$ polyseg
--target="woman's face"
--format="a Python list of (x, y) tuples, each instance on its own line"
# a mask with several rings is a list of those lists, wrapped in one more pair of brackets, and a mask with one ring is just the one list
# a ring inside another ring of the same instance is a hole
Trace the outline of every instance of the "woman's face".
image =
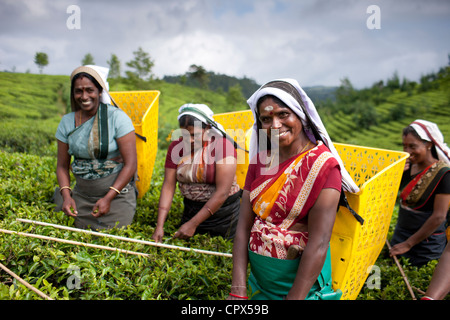
[(191, 150), (197, 150), (197, 149), (202, 147), (204, 141), (206, 141), (205, 136), (206, 129), (204, 129), (200, 126), (186, 126), (188, 127), (180, 128), (185, 130), (183, 134), (183, 141), (191, 146)]
[(89, 113), (94, 113), (97, 111), (100, 101), (100, 93), (98, 89), (92, 81), (86, 77), (81, 77), (75, 80), (74, 85), (73, 93), (75, 101), (82, 110)]
[(421, 163), (425, 161), (427, 159), (429, 150), (428, 151), (429, 146), (421, 140), (411, 134), (407, 134), (406, 136), (403, 136), (403, 150), (408, 153), (410, 154), (409, 161), (414, 164)]
[[(279, 147), (289, 146), (302, 136), (303, 132), (303, 127), (300, 119), (291, 109), (278, 104), (271, 98), (268, 98), (260, 104), (258, 109), (259, 113), (259, 119), (263, 129), (268, 129), (267, 133), (270, 138), (274, 133), (274, 137), (279, 139)], [(272, 130), (278, 130), (273, 133)]]

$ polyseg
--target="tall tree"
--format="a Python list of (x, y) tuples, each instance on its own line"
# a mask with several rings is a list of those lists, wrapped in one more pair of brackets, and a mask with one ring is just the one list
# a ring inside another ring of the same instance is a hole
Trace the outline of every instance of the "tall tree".
[(208, 74), (203, 66), (200, 66), (193, 64), (189, 67), (189, 69), (188, 73), (191, 78), (197, 80), (200, 84), (202, 88), (208, 88), (209, 78)]
[(49, 61), (48, 60), (48, 56), (46, 53), (42, 52), (36, 52), (34, 60), (35, 63), (38, 67), (41, 74), (42, 74), (43, 68), (48, 65)]
[(121, 73), (121, 70), (120, 61), (116, 55), (115, 54), (111, 54), (111, 59), (107, 61), (110, 70), (109, 71), (109, 77), (112, 78), (119, 78)]
[(150, 74), (151, 77), (151, 72), (153, 65), (154, 67), (154, 62), (150, 59), (150, 55), (146, 52), (139, 46), (138, 50), (133, 52), (134, 56), (134, 60), (132, 60), (126, 63), (127, 66), (135, 70), (134, 72), (126, 71), (129, 78), (136, 76), (141, 79), (145, 80)]
[(84, 57), (81, 62), (82, 65), (95, 65), (94, 59), (92, 55), (89, 53), (87, 53)]

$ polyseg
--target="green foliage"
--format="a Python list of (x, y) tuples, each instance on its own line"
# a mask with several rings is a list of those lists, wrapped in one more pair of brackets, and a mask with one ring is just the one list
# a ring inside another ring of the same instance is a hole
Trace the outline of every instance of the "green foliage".
[[(0, 73), (0, 228), (26, 232), (125, 249), (149, 254), (150, 258), (0, 233), (0, 261), (25, 280), (55, 299), (224, 299), (228, 293), (231, 280), (232, 259), (228, 258), (152, 247), (46, 227), (20, 223), (15, 218), (25, 218), (69, 226), (73, 226), (73, 220), (60, 212), (54, 212), (51, 199), (56, 185), (56, 148), (54, 133), (62, 115), (69, 111), (69, 77), (64, 76)], [(439, 84), (425, 90), (418, 90), (423, 84), (407, 85), (389, 89), (381, 82), (368, 89), (355, 90), (349, 80), (339, 92), (341, 98), (324, 100), (320, 104), (320, 113), (333, 141), (392, 149), (401, 149), (401, 129), (419, 115), (439, 125), (445, 137), (450, 137), (449, 119), (449, 84), (448, 69), (444, 69), (431, 81)], [(179, 107), (185, 103), (207, 103), (216, 113), (247, 109), (245, 102), (230, 105), (226, 94), (155, 80), (129, 79), (110, 79), (111, 90), (161, 90), (159, 116), (159, 149), (149, 192), (138, 203), (134, 222), (129, 228), (108, 230), (103, 232), (139, 239), (150, 239), (156, 224), (158, 202), (163, 177), (166, 137), (177, 126), (176, 119)], [(357, 299), (364, 300), (411, 300), (410, 295), (396, 266), (384, 249), (375, 264), (380, 267), (381, 289), (363, 288)], [(177, 190), (165, 228), (166, 234), (165, 243), (220, 252), (232, 252), (232, 242), (218, 237), (197, 235), (188, 241), (175, 240), (170, 237), (177, 229), (182, 212), (182, 198)], [(0, 271), (0, 299), (32, 300), (41, 298)], [(400, 260), (411, 284), (425, 291), (431, 278), (436, 262), (432, 262), (421, 268), (411, 267), (407, 260)], [(354, 116), (374, 108), (377, 122), (365, 130)], [(391, 234), (396, 221), (396, 211), (390, 227)]]
[(127, 70), (127, 74), (129, 78), (138, 78), (144, 80), (151, 74), (152, 67), (154, 66), (154, 61), (150, 60), (150, 55), (146, 52), (139, 46), (138, 50), (134, 51), (134, 59), (126, 63), (126, 65), (135, 70), (132, 72)]
[[(232, 260), (228, 258), (129, 243), (118, 240), (17, 222), (15, 218), (24, 218), (69, 226), (73, 226), (73, 220), (60, 212), (52, 212), (54, 206), (50, 201), (56, 181), (54, 172), (55, 164), (55, 157), (41, 157), (25, 154), (0, 152), (0, 228), (25, 232), (147, 253), (150, 257), (144, 257), (13, 235), (0, 233), (0, 261), (25, 280), (54, 299), (123, 299), (129, 300), (152, 299), (224, 299), (228, 293), (231, 277)], [(149, 239), (155, 227), (160, 186), (161, 188), (163, 173), (164, 152), (159, 152), (151, 189), (143, 199), (139, 199), (136, 217), (133, 225), (127, 228), (110, 230), (103, 232), (137, 239)], [(188, 241), (172, 240), (169, 236), (176, 232), (181, 214), (181, 195), (177, 192), (165, 229), (167, 237), (165, 243), (220, 252), (231, 252), (233, 243), (220, 237), (197, 235)], [(12, 281), (7, 274), (0, 272), (0, 299), (14, 299), (21, 300), (42, 299), (24, 287)]]
[(48, 56), (46, 53), (42, 52), (36, 52), (34, 60), (35, 63), (38, 67), (40, 71), (41, 74), (43, 69), (43, 68), (48, 65), (49, 61), (48, 60)]
[(88, 53), (83, 57), (83, 58), (81, 62), (81, 65), (85, 66), (86, 65), (95, 65), (94, 58), (92, 54)]

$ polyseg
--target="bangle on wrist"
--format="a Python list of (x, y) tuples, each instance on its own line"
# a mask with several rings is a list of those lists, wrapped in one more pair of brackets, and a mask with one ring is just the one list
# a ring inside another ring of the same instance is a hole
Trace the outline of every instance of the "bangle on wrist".
[(120, 194), (120, 191), (114, 187), (112, 186), (111, 186), (108, 188), (114, 191), (118, 194)]
[(229, 293), (229, 295), (237, 298), (244, 299), (248, 299), (248, 297), (246, 296), (240, 296), (235, 294)]
[(62, 190), (67, 189), (68, 189), (70, 193), (72, 191), (70, 187), (68, 186), (63, 186), (62, 188), (61, 186), (59, 192), (62, 193)]

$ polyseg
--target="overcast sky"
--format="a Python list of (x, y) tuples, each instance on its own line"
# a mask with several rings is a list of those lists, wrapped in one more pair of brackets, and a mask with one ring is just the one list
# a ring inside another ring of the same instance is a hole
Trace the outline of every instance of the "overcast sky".
[[(141, 46), (155, 62), (153, 72), (157, 76), (184, 74), (192, 64), (202, 65), (206, 70), (235, 76), (252, 78), (260, 84), (276, 78), (291, 77), (297, 79), (302, 86), (325, 85), (330, 86), (339, 85), (342, 78), (348, 77), (355, 87), (367, 87), (377, 81), (389, 79), (396, 71), (400, 77), (416, 81), (424, 74), (437, 71), (448, 63), (450, 50), (450, 1), (446, 0), (217, 0), (93, 0), (0, 0), (0, 70), (39, 73), (34, 61), (35, 52), (42, 51), (49, 55), (49, 64), (43, 71), (49, 74), (70, 74), (87, 53), (92, 53), (96, 65), (106, 66), (112, 54), (117, 54), (122, 64), (122, 71), (128, 70), (125, 63), (133, 58), (133, 52)], [(66, 21), (74, 22), (73, 12), (67, 13), (69, 5), (79, 6), (79, 28), (69, 29)], [(375, 12), (366, 13), (369, 5), (377, 5), (380, 10), (378, 17)], [(380, 29), (369, 29), (367, 24), (374, 26), (379, 23)]]

